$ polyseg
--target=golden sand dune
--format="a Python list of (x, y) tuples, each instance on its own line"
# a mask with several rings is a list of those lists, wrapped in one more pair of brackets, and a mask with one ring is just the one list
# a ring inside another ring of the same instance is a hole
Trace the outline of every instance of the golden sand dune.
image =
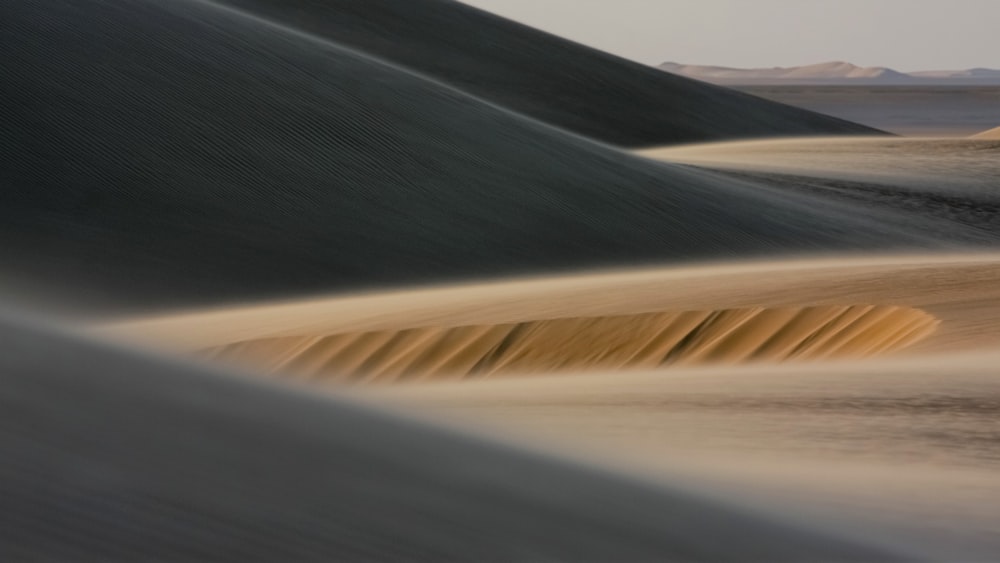
[(412, 379), (430, 375), (452, 377), (624, 367), (645, 368), (673, 364), (857, 357), (902, 350), (907, 354), (976, 349), (1000, 344), (1000, 258), (996, 254), (946, 257), (877, 257), (718, 265), (565, 276), (247, 306), (122, 321), (97, 328), (99, 332), (188, 353), (206, 355), (312, 377), (322, 374), (330, 379), (379, 380)]
[(428, 377), (487, 377), (506, 374), (542, 373), (660, 367), (665, 365), (853, 357), (862, 357), (896, 351), (916, 342), (933, 332), (939, 321), (922, 311), (905, 307), (863, 305), (791, 308), (757, 308), (554, 319), (490, 325), (421, 328), (273, 338), (238, 342), (206, 351), (211, 359), (234, 360), (264, 369), (308, 376), (343, 377), (368, 381), (390, 381)]

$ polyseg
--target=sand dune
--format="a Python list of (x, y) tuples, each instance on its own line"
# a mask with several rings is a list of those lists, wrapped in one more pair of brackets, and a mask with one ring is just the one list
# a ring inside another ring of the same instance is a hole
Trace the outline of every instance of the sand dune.
[(875, 129), (669, 74), (516, 23), (451, 0), (369, 0), (363, 3), (356, 0), (219, 0), (224, 3), (343, 44), (416, 71), (498, 105), (594, 139), (625, 146), (639, 146), (733, 138), (820, 134), (878, 134)]
[[(0, 150), (0, 300), (34, 311), (0, 319), (0, 560), (744, 560), (899, 560), (901, 541), (922, 555), (944, 560), (986, 559), (1000, 552), (999, 439), (1000, 255), (986, 252), (1000, 243), (999, 142), (987, 139), (803, 138), (663, 147), (632, 153), (614, 147), (776, 135), (876, 133), (867, 128), (642, 67), (447, 0), (105, 0), (97, 2), (0, 1)], [(31, 321), (41, 310), (56, 312), (76, 333)], [(295, 377), (334, 384), (305, 388)]]
[[(1000, 347), (1000, 256), (986, 255), (892, 256), (725, 264), (522, 280), (217, 309), (126, 321), (91, 329), (101, 334), (194, 355), (206, 348), (219, 347), (237, 360), (325, 381), (366, 380), (402, 383), (351, 388), (358, 398), (439, 417), (443, 421), (496, 434), (599, 464), (642, 473), (653, 479), (690, 481), (700, 490), (880, 538), (901, 537), (932, 559), (983, 559), (1000, 547), (992, 531), (1000, 516), (993, 443), (997, 357), (976, 355)], [(645, 338), (665, 326), (667, 335), (648, 339), (668, 350), (683, 320), (694, 324), (716, 311), (711, 330), (691, 331), (684, 349), (695, 361), (704, 350), (722, 361), (746, 361), (762, 350), (811, 351), (814, 364), (770, 365), (781, 353), (748, 366), (692, 368), (691, 362), (634, 371), (621, 369)], [(520, 353), (492, 354), (533, 367), (535, 376), (436, 382), (418, 376), (452, 362), (454, 378), (485, 356), (470, 341), (493, 339), (517, 326), (538, 340), (535, 350), (522, 335)], [(877, 350), (908, 334), (907, 325), (927, 333), (898, 350)], [(864, 354), (891, 352), (898, 357), (852, 361), (837, 342)], [(353, 356), (329, 357), (336, 348), (355, 347)], [(654, 311), (702, 311), (675, 317)], [(289, 365), (273, 365), (283, 354)]]
[(363, 560), (396, 561), (542, 560), (583, 561), (674, 559), (713, 561), (736, 558), (791, 561), (818, 554), (841, 561), (891, 558), (893, 553), (837, 537), (837, 531), (813, 532), (805, 522), (786, 524), (761, 511), (751, 512), (687, 489), (683, 483), (653, 485), (439, 428), (354, 403), (139, 355), (4, 315), (0, 322), (0, 454), (3, 460), (0, 482), (0, 557), (7, 561), (114, 561), (159, 560), (208, 561), (302, 561)]
[(435, 375), (454, 377), (560, 370), (600, 369), (615, 366), (647, 367), (673, 363), (755, 361), (860, 356), (889, 352), (922, 353), (981, 349), (1000, 344), (1000, 283), (1000, 257), (984, 255), (948, 257), (909, 256), (752, 263), (593, 274), (254, 305), (126, 320), (95, 328), (101, 334), (134, 340), (190, 354), (210, 350), (219, 357), (287, 373), (330, 379), (389, 380)]
[[(0, 88), (7, 109), (0, 115), (8, 157), (2, 163), (6, 200), (0, 211), (0, 262), (7, 282), (42, 296), (36, 306), (52, 306), (56, 299), (102, 311), (115, 307), (150, 310), (337, 290), (591, 267), (796, 252), (939, 247), (949, 236), (928, 236), (900, 213), (831, 204), (692, 169), (650, 162), (544, 125), (354, 51), (203, 1), (115, 0), (84, 5), (24, 0), (1, 5), (8, 73)], [(10, 298), (26, 302), (26, 295), (6, 290)]]
[(989, 140), (996, 139), (1000, 139), (1000, 127), (971, 136), (974, 139), (985, 139)]
[(401, 330), (276, 338), (238, 342), (203, 352), (207, 358), (244, 363), (254, 368), (304, 376), (380, 382), (445, 377), (491, 377), (507, 374), (578, 372), (598, 370), (646, 368), (703, 363), (729, 363), (863, 357), (890, 353), (918, 342), (935, 330), (938, 320), (918, 310), (891, 306), (846, 306), (766, 309), (762, 308), (544, 320), (498, 325), (418, 328)]
[(702, 144), (648, 150), (641, 153), (648, 157), (725, 171), (734, 177), (779, 186), (787, 192), (811, 193), (867, 206), (906, 210), (914, 224), (920, 222), (926, 229), (954, 233), (956, 228), (966, 227), (965, 235), (969, 243), (993, 245), (1000, 234), (1000, 200), (997, 190), (1000, 184), (1000, 143), (986, 139), (955, 139), (909, 138), (893, 139), (847, 138), (815, 138)]

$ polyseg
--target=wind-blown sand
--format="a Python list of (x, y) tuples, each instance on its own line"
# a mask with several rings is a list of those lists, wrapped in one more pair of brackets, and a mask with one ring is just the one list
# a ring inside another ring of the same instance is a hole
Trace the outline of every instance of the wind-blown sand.
[(1000, 139), (1000, 127), (999, 127), (974, 135), (970, 138), (977, 139), (988, 139), (986, 140)]
[(682, 482), (654, 485), (469, 436), (341, 400), (141, 355), (5, 315), (0, 320), (0, 502), (0, 558), (6, 561), (146, 561), (302, 561), (639, 560), (668, 559), (709, 561), (743, 558), (792, 562), (817, 554), (844, 561), (902, 558), (858, 540), (839, 539), (836, 530), (812, 531), (808, 522), (784, 523), (766, 511), (751, 511), (691, 490)]
[(547, 377), (357, 388), (357, 392), (377, 403), (413, 409), (466, 428), (475, 428), (593, 461), (668, 479), (684, 476), (716, 494), (848, 526), (876, 537), (901, 537), (930, 560), (992, 560), (1000, 546), (995, 527), (1000, 518), (1000, 464), (994, 448), (1000, 431), (996, 413), (1000, 405), (1000, 356), (970, 354), (928, 358), (786, 366), (714, 368), (634, 373), (611, 372), (573, 377)]
[[(749, 263), (592, 274), (248, 306), (132, 320), (91, 329), (105, 335), (191, 354), (240, 342), (256, 342), (227, 360), (325, 381), (404, 381), (412, 384), (351, 388), (353, 396), (438, 417), (445, 421), (658, 479), (686, 479), (707, 492), (865, 532), (874, 538), (902, 537), (936, 559), (986, 558), (1000, 546), (992, 532), (1000, 516), (1000, 486), (991, 445), (995, 433), (996, 356), (977, 356), (1000, 347), (1000, 255), (893, 256)], [(764, 349), (780, 333), (788, 343), (806, 341), (811, 328), (887, 356), (858, 363), (835, 357), (820, 337), (809, 340), (823, 359), (799, 357), (794, 365), (774, 366), (783, 357), (757, 358), (756, 365), (693, 369), (690, 363), (643, 369), (642, 361), (623, 367), (621, 344), (634, 351), (642, 320), (655, 324), (666, 317), (648, 311), (729, 311), (734, 318), (753, 309), (775, 321), (767, 331), (727, 332), (735, 323), (701, 333), (707, 342), (719, 334), (731, 339), (715, 357), (689, 358), (702, 363), (748, 360), (747, 351)], [(522, 339), (522, 377), (476, 378), (454, 383), (438, 381), (457, 378), (484, 354), (461, 337), (475, 330), (439, 328), (481, 326), (480, 334), (527, 322), (539, 332), (537, 349)], [(861, 302), (901, 316), (883, 317), (871, 331), (852, 331), (852, 324), (824, 323), (840, 310), (840, 319), (870, 309), (857, 307)], [(365, 332), (369, 349), (337, 358), (337, 339), (325, 335)], [(908, 322), (923, 333), (903, 349), (879, 350), (891, 333), (906, 334)], [(443, 375), (440, 362), (451, 352), (464, 358), (459, 369)], [(806, 308), (819, 319), (796, 327), (794, 308)], [(396, 372), (393, 360), (425, 364)], [(607, 326), (597, 339), (580, 326)], [(410, 347), (386, 345), (406, 333)], [(328, 344), (297, 351), (293, 345), (323, 342)], [(592, 321), (562, 321), (569, 313)], [(558, 373), (564, 362), (572, 362), (573, 369)]]
[[(220, 356), (248, 360), (251, 364), (308, 376), (394, 378), (403, 374), (452, 376), (545, 371), (564, 364), (567, 369), (600, 369), (611, 364), (641, 367), (656, 363), (799, 359), (841, 355), (860, 356), (904, 348), (909, 353), (975, 350), (1000, 343), (1000, 258), (993, 255), (937, 257), (909, 256), (751, 263), (579, 275), (264, 304), (126, 320), (99, 328), (100, 333), (192, 353), (214, 349)], [(521, 333), (505, 341), (505, 337), (520, 326)]]

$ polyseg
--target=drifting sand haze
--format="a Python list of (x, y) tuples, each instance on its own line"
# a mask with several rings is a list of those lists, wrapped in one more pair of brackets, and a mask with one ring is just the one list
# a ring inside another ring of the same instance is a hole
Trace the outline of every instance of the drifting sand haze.
[(499, 374), (653, 367), (668, 364), (721, 363), (861, 357), (891, 352), (921, 353), (975, 349), (999, 344), (1000, 256), (982, 255), (958, 257), (885, 257), (735, 264), (569, 276), (258, 305), (131, 320), (99, 328), (100, 332), (194, 354), (204, 354), (293, 374), (334, 379), (391, 380), (398, 378), (485, 376)]

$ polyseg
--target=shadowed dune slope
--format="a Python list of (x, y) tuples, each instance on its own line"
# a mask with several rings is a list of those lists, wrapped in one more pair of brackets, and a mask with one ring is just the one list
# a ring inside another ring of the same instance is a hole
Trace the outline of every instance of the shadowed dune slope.
[(889, 353), (917, 342), (935, 330), (938, 320), (919, 310), (890, 306), (846, 306), (840, 307), (762, 308), (559, 319), (484, 326), (440, 327), (327, 335), (313, 335), (239, 342), (206, 351), (208, 358), (244, 363), (257, 369), (309, 377), (381, 382), (430, 378), (481, 378), (509, 374), (527, 374), (646, 368), (704, 363), (730, 363), (864, 357)]
[(196, 1), (113, 0), (97, 3), (23, 1), (0, 4), (0, 36), (6, 75), (0, 86), (0, 178), (5, 202), (0, 208), (0, 264), (6, 277), (25, 272), (22, 282), (38, 293), (52, 285), (75, 301), (146, 309), (330, 290), (599, 265), (813, 251), (937, 245), (949, 237), (908, 222), (905, 216), (834, 205), (697, 170), (637, 158), (523, 118), (397, 68), (213, 4)]
[(790, 193), (811, 193), (872, 208), (878, 207), (905, 210), (914, 224), (937, 220), (967, 227), (971, 239), (990, 243), (1000, 237), (1000, 139), (906, 138), (858, 138), (830, 137), (807, 139), (782, 139), (711, 143), (645, 150), (642, 154), (651, 158), (725, 171), (735, 178), (782, 187)]
[(725, 559), (792, 561), (818, 556), (840, 561), (885, 560), (890, 554), (823, 534), (742, 512), (678, 488), (659, 488), (436, 429), (334, 399), (317, 397), (258, 382), (156, 361), (7, 318), (0, 320), (0, 454), (3, 460), (0, 483), (0, 557), (7, 561), (117, 561), (154, 560), (213, 561), (278, 561), (661, 560), (714, 561)]
[(230, 5), (358, 49), (415, 70), (481, 98), (582, 135), (620, 145), (635, 146), (734, 138), (819, 134), (878, 134), (871, 128), (677, 76), (580, 45), (450, 0), (221, 0)]
[(975, 135), (971, 138), (978, 139), (1000, 139), (1000, 127), (992, 129)]

